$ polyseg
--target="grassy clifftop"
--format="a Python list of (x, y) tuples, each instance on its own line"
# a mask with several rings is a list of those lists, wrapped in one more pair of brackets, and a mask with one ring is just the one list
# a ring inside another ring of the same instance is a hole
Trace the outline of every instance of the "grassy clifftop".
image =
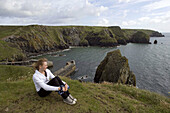
[(158, 95), (158, 94), (128, 86), (109, 83), (96, 84), (94, 83), (80, 83), (79, 81), (70, 79), (65, 77), (60, 77), (69, 84), (71, 88), (70, 91), (78, 100), (77, 104), (73, 106), (68, 105), (63, 103), (62, 99), (59, 95), (54, 92), (47, 97), (43, 98), (39, 97), (36, 92), (32, 80), (32, 76), (34, 72), (31, 67), (8, 66), (0, 66), (0, 105), (0, 112), (17, 112), (15, 113), (22, 112), (49, 112), (53, 113), (62, 112), (76, 113), (83, 112), (96, 112), (94, 113), (103, 112), (109, 112), (114, 113), (121, 112), (125, 113), (132, 112), (141, 112), (139, 113), (145, 112), (166, 113), (170, 112), (170, 99), (166, 97)]

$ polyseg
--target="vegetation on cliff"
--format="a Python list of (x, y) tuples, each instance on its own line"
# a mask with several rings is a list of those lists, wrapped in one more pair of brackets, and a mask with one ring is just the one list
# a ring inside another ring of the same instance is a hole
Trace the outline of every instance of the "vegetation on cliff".
[(8, 43), (1, 40), (0, 41), (0, 61), (16, 61), (14, 60), (20, 61), (24, 59), (26, 59), (25, 53), (24, 55), (22, 52), (23, 51), (19, 49), (18, 46), (17, 46), (13, 44), (8, 44)]
[(170, 112), (170, 99), (166, 97), (144, 90), (138, 89), (134, 87), (118, 84), (109, 83), (107, 82), (99, 84), (95, 83), (80, 83), (79, 81), (70, 79), (65, 77), (60, 77), (70, 85), (70, 91), (74, 97), (76, 97), (78, 100), (77, 104), (73, 106), (68, 105), (63, 102), (61, 97), (56, 93), (54, 92), (48, 96), (44, 98), (39, 97), (35, 91), (35, 87), (32, 80), (32, 76), (34, 72), (31, 67), (11, 66), (0, 66), (0, 98), (0, 112), (17, 112), (15, 113), (22, 112), (46, 112), (44, 113), (51, 112), (49, 113), (72, 112), (76, 113), (83, 112), (111, 112), (111, 113), (124, 112), (128, 113), (141, 112), (166, 113)]

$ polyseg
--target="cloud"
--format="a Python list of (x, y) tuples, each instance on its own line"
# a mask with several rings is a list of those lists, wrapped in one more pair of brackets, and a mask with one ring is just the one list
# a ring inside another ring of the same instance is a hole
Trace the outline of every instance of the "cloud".
[(152, 0), (118, 0), (119, 3), (137, 3), (150, 1)]
[(170, 22), (170, 11), (166, 12), (156, 13), (152, 13), (151, 15), (139, 18), (138, 20), (141, 22), (147, 22), (148, 24), (161, 23), (166, 23)]
[(128, 10), (124, 10), (123, 15), (124, 19), (126, 17), (128, 12), (130, 11)]
[(150, 20), (150, 17), (142, 17), (138, 19), (138, 20), (142, 22)]
[(144, 6), (143, 9), (146, 10), (150, 11), (163, 8), (168, 7), (170, 7), (170, 1), (168, 0), (162, 0), (152, 3), (149, 4)]
[(109, 0), (105, 1), (99, 0), (71, 0), (73, 1), (65, 0), (0, 0), (0, 25), (26, 25), (30, 24), (53, 25), (90, 25), (95, 26), (93, 25), (112, 26), (117, 25), (117, 26), (133, 28), (147, 28), (152, 26), (152, 28), (159, 29), (160, 25), (162, 27), (160, 29), (166, 29), (170, 31), (170, 4), (170, 0)]
[(109, 20), (108, 20), (104, 18), (100, 19), (100, 21), (96, 24), (99, 26), (108, 26), (109, 24)]
[[(13, 21), (12, 20), (8, 22), (10, 25), (10, 22), (16, 22), (16, 21), (20, 22), (17, 24), (25, 24), (25, 23), (29, 24), (30, 22), (33, 23), (55, 24), (59, 23), (61, 24), (66, 23), (73, 22), (73, 23), (83, 18), (90, 17), (97, 17), (99, 16), (108, 9), (108, 8), (101, 5), (100, 6), (96, 6), (88, 1), (89, 0), (73, 0), (75, 1), (61, 0), (58, 1), (54, 0), (45, 0), (47, 1), (41, 0), (6, 0), (4, 1), (0, 1), (0, 16), (1, 20), (4, 19), (10, 19), (7, 17), (13, 18)], [(4, 21), (1, 21), (0, 24), (3, 24)], [(22, 21), (24, 19), (26, 20), (24, 21)], [(21, 21), (18, 21), (20, 19)]]
[(42, 0), (38, 1), (34, 1), (34, 5), (32, 2), (31, 4), (31, 1), (13, 0), (7, 0), (5, 1), (0, 1), (0, 16), (3, 17), (25, 17), (36, 16), (44, 14), (42, 13), (47, 13), (44, 11), (46, 11), (50, 8), (50, 4), (48, 3), (44, 3)]
[(123, 26), (133, 26), (137, 24), (138, 24), (135, 20), (132, 20), (128, 21), (124, 21), (120, 24)]

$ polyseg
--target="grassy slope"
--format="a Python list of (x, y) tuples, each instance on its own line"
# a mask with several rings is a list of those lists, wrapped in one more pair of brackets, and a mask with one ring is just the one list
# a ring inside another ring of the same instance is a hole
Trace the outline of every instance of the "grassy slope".
[(162, 112), (166, 113), (170, 112), (170, 99), (166, 97), (147, 91), (138, 89), (133, 87), (115, 84), (107, 83), (100, 84), (90, 83), (81, 83), (76, 80), (72, 80), (65, 77), (60, 77), (69, 84), (71, 88), (70, 91), (72, 95), (76, 97), (78, 101), (76, 105), (72, 106), (63, 103), (62, 99), (59, 95), (54, 92), (47, 97), (43, 98), (39, 97), (36, 92), (32, 80), (32, 76), (33, 72), (32, 68), (28, 67), (8, 66), (0, 66), (0, 105), (0, 112), (6, 112), (4, 111), (13, 112), (45, 112), (43, 113), (49, 112), (53, 113), (62, 112), (68, 112), (72, 113), (79, 112), (110, 112), (114, 113), (121, 112), (125, 113), (128, 112), (153, 112), (157, 113)]

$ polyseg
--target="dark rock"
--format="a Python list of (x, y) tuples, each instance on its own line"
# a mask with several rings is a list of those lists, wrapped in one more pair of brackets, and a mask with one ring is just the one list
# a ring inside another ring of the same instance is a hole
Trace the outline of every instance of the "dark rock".
[(157, 40), (156, 41), (155, 39), (154, 44), (157, 44)]
[(64, 37), (62, 38), (66, 41), (65, 42), (72, 46), (78, 46), (80, 42), (80, 38), (81, 30), (80, 30), (75, 27), (68, 27), (70, 28), (66, 28), (62, 29), (62, 35), (59, 37)]
[(123, 56), (123, 58), (121, 55), (120, 50), (117, 50), (107, 53), (107, 55), (103, 61), (102, 61), (98, 67), (95, 75), (94, 82), (99, 83), (105, 81), (117, 83), (127, 84), (136, 86), (136, 80), (135, 76), (132, 71), (131, 73), (128, 62), (128, 59), (127, 58)]
[(145, 33), (140, 31), (139, 31), (134, 34), (133, 35), (131, 39), (131, 42), (134, 43), (144, 43), (149, 44), (150, 37), (148, 37), (150, 36)]

